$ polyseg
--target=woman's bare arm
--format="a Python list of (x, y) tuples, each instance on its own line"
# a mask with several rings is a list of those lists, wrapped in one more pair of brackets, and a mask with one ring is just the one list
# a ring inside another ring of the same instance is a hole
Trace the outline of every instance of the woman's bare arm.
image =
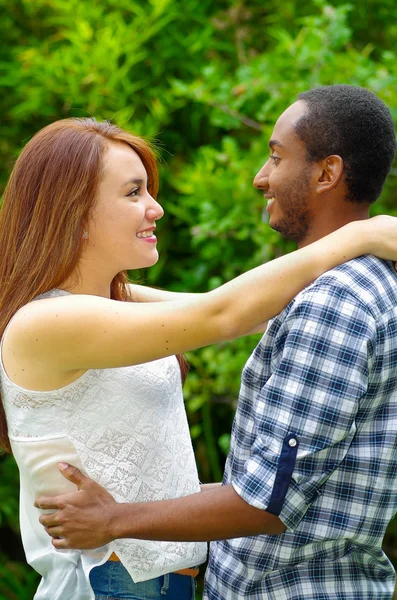
[(32, 366), (32, 360), (66, 372), (94, 368), (106, 368), (137, 364), (190, 350), (210, 344), (233, 339), (249, 332), (278, 313), (298, 292), (325, 271), (344, 261), (367, 252), (397, 260), (397, 219), (382, 216), (371, 220), (353, 222), (306, 247), (251, 270), (210, 292), (166, 302), (125, 303), (89, 295), (70, 295), (32, 302), (18, 312), (4, 338), (4, 354), (18, 348), (20, 365), (26, 360)]
[[(178, 292), (169, 291), (158, 288), (154, 288), (147, 286), (136, 284), (128, 284), (133, 300), (137, 302), (160, 302), (176, 300), (182, 300), (190, 298), (194, 299), (202, 295), (201, 293)], [(247, 332), (243, 335), (250, 335), (265, 332), (267, 327), (267, 321), (254, 328), (252, 331)]]
[(131, 292), (133, 300), (136, 302), (159, 302), (181, 300), (187, 300), (189, 297), (194, 298), (201, 294), (168, 291), (159, 288), (155, 288), (144, 285), (130, 283), (128, 286)]

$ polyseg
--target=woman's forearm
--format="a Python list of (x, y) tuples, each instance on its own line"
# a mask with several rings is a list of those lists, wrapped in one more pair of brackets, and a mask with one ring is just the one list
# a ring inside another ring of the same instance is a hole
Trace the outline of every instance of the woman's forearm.
[(197, 296), (197, 294), (193, 294), (182, 292), (174, 292), (151, 287), (137, 284), (128, 284), (133, 299), (137, 302), (159, 302), (188, 299), (190, 295), (191, 297)]
[[(218, 303), (220, 318), (224, 323), (220, 327), (225, 333), (226, 340), (243, 335), (257, 327), (261, 316), (264, 321), (278, 314), (296, 294), (323, 273), (339, 264), (362, 254), (377, 251), (381, 255), (381, 242), (369, 221), (353, 222), (302, 249), (298, 250), (245, 273), (207, 294), (213, 298), (214, 306)], [(390, 243), (389, 256), (393, 256)]]

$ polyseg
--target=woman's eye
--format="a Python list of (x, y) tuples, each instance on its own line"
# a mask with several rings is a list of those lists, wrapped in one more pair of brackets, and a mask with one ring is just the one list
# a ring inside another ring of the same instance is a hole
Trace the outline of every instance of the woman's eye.
[(135, 188), (130, 191), (127, 195), (128, 196), (137, 196), (140, 189), (139, 187), (137, 188)]

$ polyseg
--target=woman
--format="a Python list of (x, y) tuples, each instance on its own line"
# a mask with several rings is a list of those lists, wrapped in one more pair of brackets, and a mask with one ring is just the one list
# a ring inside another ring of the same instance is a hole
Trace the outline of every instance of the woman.
[(39, 512), (33, 505), (35, 496), (57, 494), (75, 487), (62, 477), (56, 465), (61, 460), (77, 466), (110, 491), (118, 502), (138, 502), (182, 496), (200, 491), (181, 392), (181, 375), (175, 354), (246, 334), (279, 312), (297, 292), (324, 271), (365, 251), (397, 259), (397, 226), (392, 218), (378, 218), (378, 228), (367, 222), (354, 223), (301, 250), (253, 270), (209, 293), (196, 295), (168, 294), (128, 285), (125, 270), (152, 266), (157, 260), (155, 228), (164, 211), (156, 200), (158, 181), (155, 157), (146, 143), (111, 124), (90, 119), (64, 119), (44, 128), (29, 142), (18, 159), (9, 180), (0, 217), (0, 281), (0, 333), (2, 337), (1, 392), (2, 396), (1, 429), (2, 444), (14, 453), (21, 474), (21, 531), (28, 562), (43, 576), (35, 600), (113, 598), (194, 598), (191, 568), (205, 561), (205, 544), (120, 539), (94, 551), (56, 551), (38, 520)]

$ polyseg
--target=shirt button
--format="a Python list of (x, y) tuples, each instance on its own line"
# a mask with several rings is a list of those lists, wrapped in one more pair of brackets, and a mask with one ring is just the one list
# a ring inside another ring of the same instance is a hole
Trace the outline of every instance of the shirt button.
[(291, 438), (288, 443), (290, 447), (295, 447), (297, 444), (297, 440), (295, 438)]

